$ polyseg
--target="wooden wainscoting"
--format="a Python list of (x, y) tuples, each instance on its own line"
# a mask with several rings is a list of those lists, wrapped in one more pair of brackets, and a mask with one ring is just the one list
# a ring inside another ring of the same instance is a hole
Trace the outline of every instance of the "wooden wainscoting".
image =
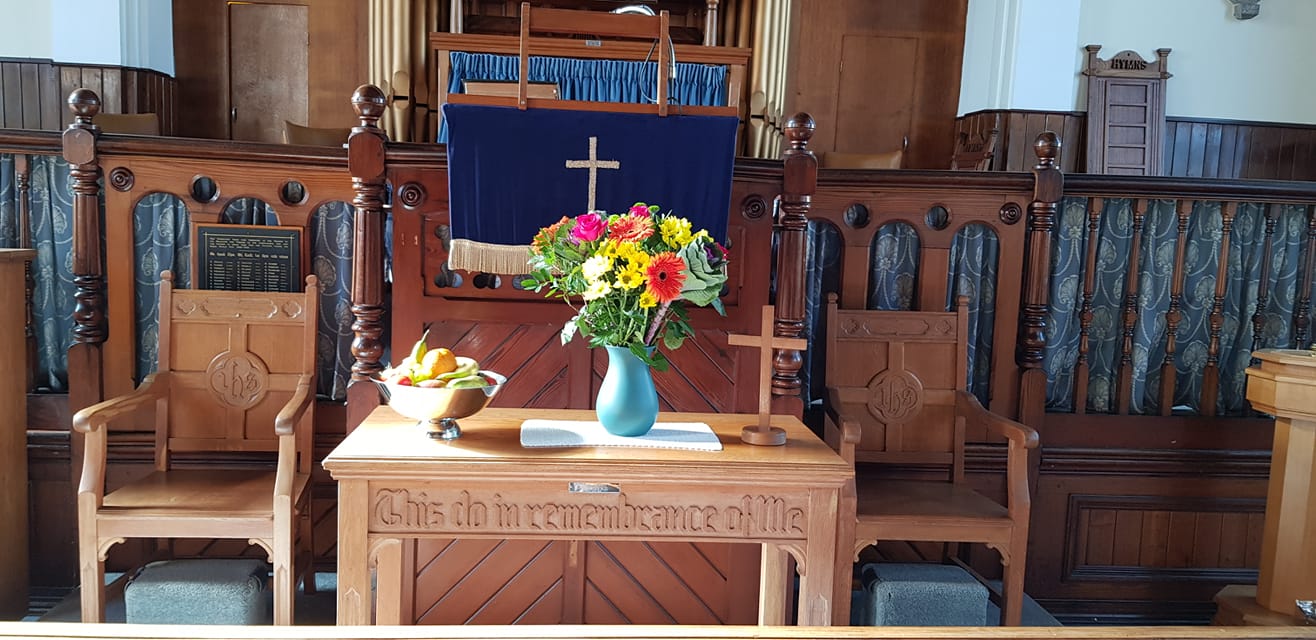
[(162, 135), (174, 135), (176, 123), (176, 80), (155, 70), (103, 65), (89, 65), (57, 63), (47, 59), (0, 58), (0, 123), (0, 128), (61, 130), (73, 121), (66, 104), (67, 96), (78, 87), (94, 90), (102, 101), (101, 112), (118, 114), (155, 113), (159, 115)]
[[(1234, 179), (1296, 180), (1316, 180), (1316, 125), (1167, 116), (1163, 156), (1165, 176)], [(1038, 134), (1047, 129), (1059, 133), (1064, 145), (1060, 167), (1066, 174), (1087, 171), (1084, 157), (1086, 117), (1085, 112), (1060, 112), (1013, 110), (972, 112), (957, 119), (955, 134), (967, 133), (973, 140), (985, 135), (1000, 118), (1001, 130), (991, 171), (1028, 171), (1036, 161), (1031, 147)]]

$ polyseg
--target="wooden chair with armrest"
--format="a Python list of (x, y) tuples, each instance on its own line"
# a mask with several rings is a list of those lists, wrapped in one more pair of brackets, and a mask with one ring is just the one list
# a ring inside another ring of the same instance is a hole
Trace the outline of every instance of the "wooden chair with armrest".
[[(1033, 429), (987, 411), (966, 389), (968, 330), (967, 299), (961, 296), (954, 312), (901, 312), (840, 310), (833, 293), (827, 306), (827, 392), (825, 438), (846, 460), (856, 465), (857, 515), (854, 554), (877, 541), (916, 541), (946, 543), (983, 543), (999, 552), (1004, 569), (1001, 624), (1020, 625), (1030, 506), (1027, 459), (1028, 450), (1037, 447), (1038, 435)], [(987, 434), (1007, 438), (1006, 505), (1002, 505), (965, 485), (964, 456), (966, 431), (979, 438)], [(907, 480), (883, 475), (882, 463), (947, 473), (945, 479)]]
[(991, 167), (999, 137), (999, 129), (992, 129), (984, 135), (973, 139), (968, 132), (962, 131), (958, 133), (950, 168), (954, 170), (988, 171)]
[(351, 131), (348, 127), (337, 128), (331, 127), (310, 127), (301, 125), (285, 120), (283, 138), (285, 144), (340, 147), (346, 144)]
[(903, 169), (903, 159), (908, 147), (908, 137), (903, 137), (901, 148), (891, 151), (872, 153), (855, 153), (828, 151), (819, 153), (819, 168), (840, 169)]
[[(264, 549), (273, 565), (274, 623), (291, 625), (299, 565), (305, 569), (306, 590), (314, 590), (309, 480), (312, 468), (318, 290), (314, 276), (308, 277), (305, 293), (273, 293), (172, 289), (172, 275), (163, 273), (160, 285), (159, 367), (133, 392), (86, 408), (74, 415), (73, 427), (85, 435), (84, 460), (77, 498), (82, 621), (103, 621), (105, 605), (104, 562), (109, 547), (128, 538), (243, 538)], [(106, 493), (107, 423), (135, 419), (144, 423), (153, 417), (155, 429), (155, 470), (144, 477)], [(244, 457), (232, 468), (175, 466), (175, 456), (181, 453), (205, 453), (208, 463), (230, 453)], [(253, 454), (274, 453), (274, 468), (253, 468)]]
[(156, 113), (123, 114), (100, 113), (94, 117), (94, 123), (103, 133), (159, 136), (161, 132), (160, 122)]

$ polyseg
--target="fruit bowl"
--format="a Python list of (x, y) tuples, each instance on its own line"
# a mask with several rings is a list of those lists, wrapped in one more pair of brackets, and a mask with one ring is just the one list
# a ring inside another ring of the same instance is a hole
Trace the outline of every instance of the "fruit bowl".
[(386, 401), (399, 414), (418, 421), (418, 425), (424, 427), (431, 438), (449, 440), (459, 437), (461, 433), (457, 420), (476, 414), (486, 406), (506, 381), (505, 376), (489, 371), (480, 370), (479, 374), (491, 383), (483, 386), (451, 387), (425, 387), (406, 385), (375, 379)]

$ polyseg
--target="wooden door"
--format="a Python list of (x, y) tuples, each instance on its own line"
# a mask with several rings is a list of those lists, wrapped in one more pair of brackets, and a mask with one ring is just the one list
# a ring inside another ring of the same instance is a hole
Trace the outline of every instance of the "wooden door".
[(797, 0), (790, 29), (793, 35), (787, 83), (786, 114), (805, 110), (817, 120), (817, 130), (810, 143), (811, 150), (871, 154), (897, 151), (908, 136), (903, 166), (912, 169), (945, 169), (952, 154), (962, 61), (967, 0)]
[(308, 123), (309, 7), (300, 5), (244, 3), (229, 2), (229, 34), (231, 129), (231, 139), (280, 143), (284, 120), (303, 124)]
[[(914, 100), (918, 83), (916, 72), (920, 46), (920, 38), (855, 34), (842, 38), (841, 63), (839, 71), (836, 126), (839, 133), (835, 150), (839, 152), (863, 153), (888, 152), (903, 149), (903, 139), (913, 131)], [(879, 74), (872, 66), (872, 61), (881, 61)]]

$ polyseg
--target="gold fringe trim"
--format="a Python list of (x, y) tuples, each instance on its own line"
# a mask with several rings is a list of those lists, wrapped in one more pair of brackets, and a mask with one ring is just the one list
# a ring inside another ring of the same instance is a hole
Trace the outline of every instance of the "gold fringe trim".
[(531, 253), (529, 245), (502, 245), (462, 239), (452, 239), (450, 246), (448, 261), (449, 268), (504, 275), (521, 275), (529, 272), (528, 265)]

